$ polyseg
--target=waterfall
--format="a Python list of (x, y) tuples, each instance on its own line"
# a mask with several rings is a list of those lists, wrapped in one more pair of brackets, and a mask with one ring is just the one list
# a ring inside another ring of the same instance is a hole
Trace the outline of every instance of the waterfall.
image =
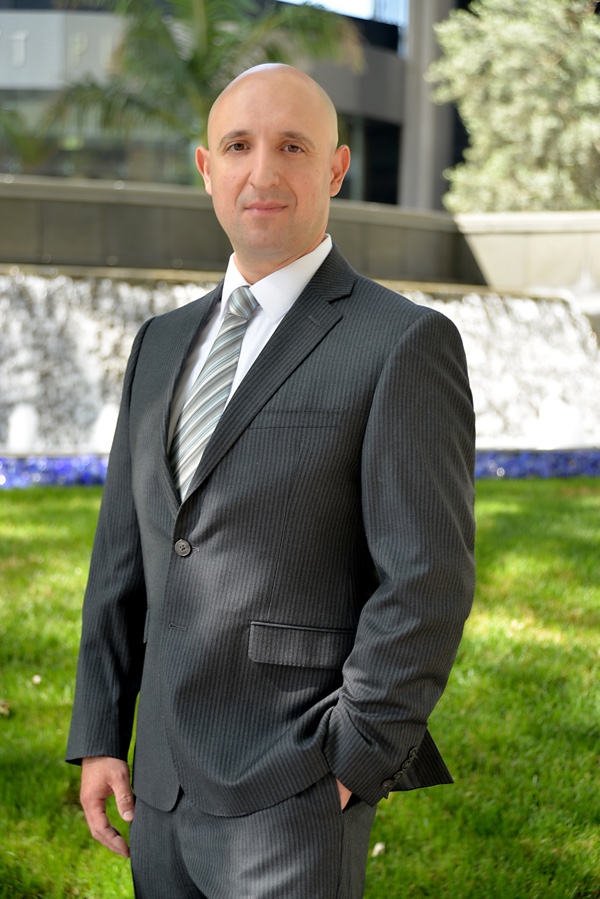
[(109, 451), (115, 424), (125, 367), (133, 339), (139, 327), (147, 318), (170, 310), (204, 294), (212, 285), (139, 281), (100, 277), (77, 277), (36, 275), (13, 272), (0, 278), (0, 453), (25, 455), (38, 453), (49, 454), (105, 453)]
[[(0, 455), (107, 454), (112, 439), (126, 362), (134, 335), (144, 320), (189, 302), (209, 291), (215, 282), (178, 283), (134, 277), (25, 273), (14, 267), (0, 279)], [(480, 449), (552, 449), (600, 447), (600, 352), (588, 321), (566, 299), (539, 299), (454, 287), (423, 290), (412, 284), (408, 290), (395, 285), (416, 302), (439, 309), (455, 322), (464, 339), (477, 415), (477, 442)]]
[(568, 300), (557, 298), (537, 298), (470, 290), (466, 293), (455, 286), (438, 292), (403, 291), (414, 301), (437, 309), (447, 315), (457, 326), (462, 336), (469, 367), (477, 420), (477, 445), (479, 449), (555, 449), (600, 447), (600, 354), (596, 336), (587, 318)]

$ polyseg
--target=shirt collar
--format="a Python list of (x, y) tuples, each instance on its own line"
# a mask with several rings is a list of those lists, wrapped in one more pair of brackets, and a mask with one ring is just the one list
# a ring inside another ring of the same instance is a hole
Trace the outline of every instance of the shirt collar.
[[(251, 285), (251, 289), (259, 304), (268, 317), (274, 321), (280, 320), (290, 309), (330, 252), (332, 248), (332, 238), (327, 234), (323, 241), (312, 251)], [(239, 271), (235, 263), (234, 253), (230, 258), (225, 276), (222, 297), (227, 300), (235, 288), (248, 284)], [(224, 314), (225, 303), (221, 307)]]

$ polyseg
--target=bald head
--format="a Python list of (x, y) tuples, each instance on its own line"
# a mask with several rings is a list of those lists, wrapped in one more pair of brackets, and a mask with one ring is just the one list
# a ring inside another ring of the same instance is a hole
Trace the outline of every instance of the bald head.
[(338, 126), (336, 110), (328, 94), (313, 78), (297, 68), (287, 65), (275, 63), (267, 63), (250, 68), (235, 78), (222, 92), (214, 103), (209, 115), (207, 128), (210, 146), (211, 140), (211, 126), (218, 114), (219, 110), (230, 96), (241, 89), (259, 92), (269, 89), (278, 93), (282, 100), (302, 97), (304, 102), (309, 104), (314, 114), (318, 119), (332, 151), (338, 146)]

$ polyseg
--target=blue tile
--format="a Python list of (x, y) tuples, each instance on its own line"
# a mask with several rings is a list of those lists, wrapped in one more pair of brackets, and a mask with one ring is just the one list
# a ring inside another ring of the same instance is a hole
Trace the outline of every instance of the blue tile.
[[(587, 449), (564, 451), (477, 451), (476, 479), (505, 478), (509, 479), (524, 478), (560, 478), (586, 476), (591, 477), (600, 477), (600, 449)], [(24, 488), (38, 485), (91, 486), (104, 484), (108, 460), (107, 456), (83, 455), (66, 457), (31, 456), (26, 458), (0, 457), (0, 488)]]
[(476, 465), (476, 478), (526, 478), (530, 477), (543, 478), (553, 477), (558, 478), (587, 476), (592, 477), (600, 476), (600, 449), (595, 449), (577, 450), (543, 451), (539, 450), (523, 451), (478, 451)]
[(104, 485), (107, 465), (107, 456), (84, 455), (82, 456), (60, 457), (31, 456), (26, 458), (0, 457), (0, 488), (21, 488), (34, 486), (63, 485), (67, 486), (82, 485)]

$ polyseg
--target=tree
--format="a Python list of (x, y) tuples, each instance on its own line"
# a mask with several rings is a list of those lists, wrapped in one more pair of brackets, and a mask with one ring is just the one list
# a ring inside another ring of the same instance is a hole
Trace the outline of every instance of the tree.
[(297, 62), (299, 57), (342, 59), (360, 66), (361, 50), (357, 32), (349, 21), (312, 5), (295, 6), (255, 0), (167, 0), (98, 0), (98, 5), (126, 18), (124, 36), (114, 61), (114, 71), (104, 83), (88, 78), (65, 88), (50, 108), (47, 120), (52, 126), (75, 123), (81, 129), (86, 122), (105, 130), (127, 134), (141, 127), (148, 127), (196, 143), (204, 141), (208, 112), (219, 93), (232, 79), (247, 68), (263, 62)]
[(22, 117), (17, 110), (0, 105), (0, 145), (3, 144), (10, 150), (17, 153), (20, 159), (26, 164), (36, 162), (42, 157), (44, 150), (42, 143), (35, 137), (24, 122)]
[(445, 173), (452, 186), (444, 201), (450, 212), (600, 209), (600, 16), (595, 14), (600, 4), (582, 0), (472, 0), (468, 11), (455, 11), (435, 29), (443, 55), (432, 66), (427, 77), (438, 85), (433, 97), (438, 101), (455, 103), (468, 132), (469, 142), (464, 161)]

